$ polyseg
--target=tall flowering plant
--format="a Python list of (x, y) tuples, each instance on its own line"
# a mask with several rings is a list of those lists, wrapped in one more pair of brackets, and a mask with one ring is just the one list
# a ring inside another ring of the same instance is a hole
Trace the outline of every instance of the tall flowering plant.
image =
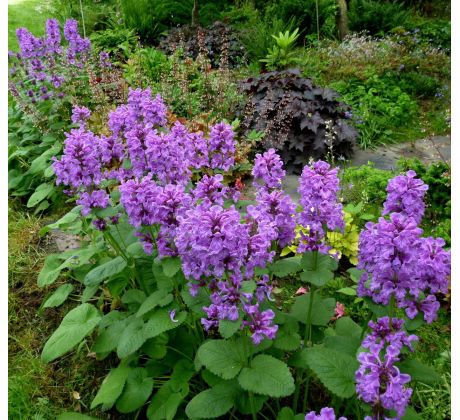
[[(412, 304), (423, 312), (427, 305), (422, 293), (443, 291), (449, 268), (449, 255), (435, 239), (425, 241), (410, 214), (414, 203), (393, 198), (389, 219), (381, 218), (383, 240), (371, 224), (361, 233), (360, 268), (365, 271), (358, 292), (389, 308), (390, 314), (361, 327), (344, 314), (345, 308), (327, 295), (326, 288), (338, 266), (338, 256), (326, 245), (327, 232), (344, 228), (337, 170), (324, 162), (313, 162), (304, 168), (300, 181), (300, 207), (282, 189), (285, 172), (281, 159), (272, 149), (256, 156), (252, 174), (256, 194), (250, 205), (239, 200), (239, 190), (225, 182), (225, 174), (235, 163), (235, 142), (232, 127), (223, 121), (204, 132), (191, 132), (179, 122), (167, 125), (165, 104), (160, 96), (152, 97), (150, 90), (129, 90), (128, 101), (111, 112), (103, 135), (90, 130), (90, 110), (74, 106), (72, 119), (77, 127), (67, 133), (62, 157), (54, 159), (53, 168), (58, 181), (78, 206), (49, 228), (63, 228), (80, 233), (87, 246), (49, 257), (39, 277), (40, 286), (52, 285), (63, 269), (72, 269), (83, 288), (80, 305), (70, 311), (46, 344), (41, 358), (51, 362), (72, 349), (86, 337), (96, 358), (102, 359), (114, 352), (120, 363), (111, 369), (90, 407), (115, 407), (122, 413), (136, 412), (149, 418), (214, 418), (236, 413), (256, 419), (261, 411), (276, 419), (280, 397), (289, 407), (279, 407), (279, 414), (291, 418), (301, 410), (303, 419), (336, 419), (336, 412), (352, 418), (402, 416), (410, 399), (410, 374), (402, 364), (418, 338), (404, 329), (405, 322), (395, 316), (396, 309), (405, 310), (410, 319)], [(334, 408), (318, 406), (308, 389), (316, 376), (332, 394), (356, 402)], [(276, 287), (283, 278), (304, 283), (303, 292), (289, 306), (277, 300)], [(406, 283), (406, 272), (413, 275), (416, 256), (403, 254), (403, 245), (415, 240), (422, 241), (417, 249), (426, 261), (415, 285)], [(293, 242), (299, 222), (304, 228), (295, 256), (281, 259), (280, 250)], [(379, 257), (371, 258), (371, 239), (386, 245)], [(394, 183), (423, 191), (417, 181), (404, 182), (399, 178), (388, 186), (392, 192)], [(73, 289), (55, 291), (68, 297)], [(431, 308), (426, 319), (433, 319)], [(161, 385), (153, 385), (161, 377)]]

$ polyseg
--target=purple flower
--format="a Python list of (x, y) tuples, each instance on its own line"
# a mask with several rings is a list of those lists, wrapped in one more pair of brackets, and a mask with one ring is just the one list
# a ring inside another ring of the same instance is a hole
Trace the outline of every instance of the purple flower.
[(209, 207), (216, 204), (222, 206), (227, 195), (228, 190), (229, 189), (222, 184), (223, 178), (222, 174), (216, 174), (218, 175), (210, 176), (204, 175), (198, 183), (192, 193), (195, 202), (200, 202), (204, 205)]
[(283, 163), (280, 157), (273, 148), (262, 154), (256, 154), (256, 158), (254, 164), (252, 174), (254, 178), (254, 184), (258, 189), (262, 188), (271, 189), (281, 187), (282, 180), (285, 175), (285, 171), (283, 168)]
[(103, 68), (111, 68), (112, 66), (111, 62), (110, 61), (109, 55), (107, 52), (103, 51), (99, 54), (99, 63), (102, 69)]
[(46, 22), (46, 35), (45, 44), (47, 48), (49, 54), (61, 54), (61, 36), (59, 22), (55, 19), (48, 19)]
[(86, 121), (90, 118), (91, 114), (90, 110), (84, 106), (80, 107), (78, 106), (74, 106), (72, 110), (72, 114), (71, 119), (74, 124), (80, 124), (81, 127), (85, 127), (86, 123)]
[(60, 161), (54, 158), (53, 168), (57, 177), (57, 184), (63, 184), (77, 189), (82, 186), (98, 185), (102, 179), (100, 157), (98, 150), (98, 145), (99, 139), (91, 132), (85, 130), (82, 126), (78, 129), (72, 129), (70, 133), (66, 133), (66, 139), (64, 142), (64, 150)]
[[(430, 323), (434, 320), (440, 305), (436, 302), (435, 293), (446, 293), (448, 289), (448, 277), (450, 273), (450, 252), (443, 250), (443, 239), (421, 238), (422, 230), (418, 228), (415, 220), (400, 213), (392, 213), (389, 220), (380, 218), (378, 223), (367, 223), (365, 229), (361, 232), (359, 243), (358, 268), (366, 270), (359, 282), (357, 291), (359, 296), (370, 296), (374, 302), (385, 305), (389, 303), (391, 297), (394, 297), (398, 307), (405, 309), (408, 317), (412, 319), (420, 312), (424, 313), (425, 320)], [(425, 300), (419, 301), (422, 294), (428, 295)]]
[(104, 219), (100, 218), (97, 218), (92, 222), (95, 228), (96, 229), (100, 231), (104, 231), (106, 228), (106, 222)]
[(309, 229), (308, 235), (302, 234), (302, 240), (299, 245), (298, 252), (313, 251), (319, 250), (320, 252), (327, 253), (330, 248), (323, 244), (326, 226), (329, 230), (344, 229), (344, 222), (343, 218), (342, 205), (338, 203), (339, 180), (337, 176), (338, 168), (331, 169), (328, 163), (322, 161), (318, 161), (309, 166), (305, 166), (301, 175), (299, 188), (300, 200), (303, 210), (300, 214), (299, 219), (301, 225)]
[(258, 345), (264, 338), (273, 339), (275, 338), (278, 329), (278, 325), (272, 323), (275, 317), (275, 313), (270, 309), (264, 311), (260, 311), (259, 306), (259, 302), (254, 305), (244, 305), (243, 307), (246, 314), (248, 315), (249, 319), (248, 321), (243, 321), (243, 325), (248, 326), (254, 344)]
[(394, 212), (400, 213), (408, 217), (412, 217), (417, 223), (421, 222), (424, 212), (424, 197), (428, 187), (422, 180), (415, 178), (416, 174), (413, 170), (409, 170), (406, 174), (398, 176), (390, 180), (387, 187), (387, 198), (384, 204), (383, 216)]
[[(336, 420), (334, 409), (326, 407), (322, 408), (319, 415), (316, 414), (316, 412), (312, 411), (306, 414), (305, 416), (305, 420)], [(348, 420), (344, 417), (339, 417), (338, 420)]]
[(362, 347), (369, 349), (369, 352), (363, 352), (358, 355), (360, 366), (356, 373), (356, 389), (359, 398), (373, 406), (374, 413), (380, 418), (382, 409), (395, 410), (398, 416), (403, 416), (412, 393), (412, 389), (405, 386), (412, 379), (409, 375), (401, 373), (395, 363), (400, 360), (399, 356), (404, 345), (413, 352), (412, 341), (418, 340), (415, 335), (408, 336), (402, 329), (403, 321), (393, 318), (390, 325), (389, 317), (379, 319), (376, 323), (370, 322), (371, 333), (363, 342)]
[(218, 168), (227, 171), (234, 165), (235, 144), (234, 137), (234, 133), (231, 126), (222, 122), (215, 125), (211, 128), (209, 143), (209, 153), (211, 160), (210, 167), (214, 169)]
[(67, 57), (70, 63), (75, 64), (80, 64), (75, 61), (76, 57), (77, 59), (77, 54), (80, 54), (82, 61), (85, 61), (89, 52), (91, 45), (90, 40), (86, 38), (82, 38), (78, 32), (78, 22), (73, 19), (69, 19), (65, 22), (64, 29), (64, 35), (69, 44), (69, 47), (67, 51)]
[(183, 273), (187, 276), (198, 280), (203, 276), (212, 276), (221, 277), (227, 271), (239, 272), (245, 263), (248, 252), (249, 235), (247, 227), (240, 223), (240, 214), (234, 208), (224, 209), (218, 205), (207, 208), (198, 207), (187, 211), (185, 215), (179, 217), (179, 226), (177, 230), (176, 245), (182, 260)]
[(280, 246), (285, 246), (293, 241), (295, 237), (296, 218), (295, 205), (290, 197), (280, 190), (275, 190), (270, 193), (262, 189), (257, 193), (257, 206), (248, 206), (247, 210), (250, 215), (259, 223), (269, 224), (276, 232), (276, 237), (273, 239), (279, 241)]
[(80, 196), (80, 198), (75, 202), (79, 205), (82, 205), (83, 207), (81, 212), (83, 216), (87, 216), (93, 208), (104, 208), (108, 207), (109, 203), (109, 195), (103, 190), (96, 190), (90, 193), (84, 191)]

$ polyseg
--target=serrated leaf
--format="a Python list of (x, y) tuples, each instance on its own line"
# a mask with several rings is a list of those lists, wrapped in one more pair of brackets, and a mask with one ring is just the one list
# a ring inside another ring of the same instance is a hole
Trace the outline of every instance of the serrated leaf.
[[(149, 296), (147, 298), (141, 305), (139, 309), (136, 314), (136, 317), (141, 317), (145, 314), (152, 310), (156, 307), (160, 305), (164, 306), (168, 304), (173, 301), (173, 296), (164, 290), (159, 290), (154, 292)], [(164, 298), (169, 297), (166, 299)]]
[(123, 271), (127, 264), (126, 260), (123, 257), (119, 256), (103, 264), (96, 267), (86, 274), (84, 281), (85, 286), (93, 286), (98, 285), (102, 282), (110, 277)]
[(43, 305), (43, 308), (47, 308), (56, 307), (60, 306), (68, 297), (73, 290), (73, 285), (71, 284), (63, 284), (47, 299)]
[(305, 282), (308, 282), (318, 287), (322, 287), (323, 286), (333, 279), (333, 272), (337, 267), (337, 263), (333, 257), (317, 252), (305, 252), (302, 257), (301, 264), (303, 271), (300, 276), (301, 280)]
[(441, 377), (439, 373), (434, 368), (423, 363), (415, 359), (409, 359), (404, 361), (396, 364), (402, 372), (410, 375), (412, 381), (418, 381), (429, 385), (434, 384), (440, 381)]
[(147, 339), (144, 333), (144, 320), (137, 318), (132, 318), (128, 323), (123, 332), (118, 342), (117, 349), (117, 354), (120, 359), (128, 356), (138, 350), (144, 343)]
[(163, 269), (164, 274), (169, 278), (172, 278), (181, 268), (181, 260), (177, 257), (168, 257), (161, 260), (161, 264)]
[(141, 351), (147, 355), (152, 359), (161, 359), (166, 356), (167, 351), (168, 335), (166, 334), (160, 334), (159, 336), (149, 339), (145, 342), (141, 349)]
[(278, 277), (284, 277), (298, 273), (301, 269), (301, 257), (297, 256), (286, 258), (277, 261), (271, 265), (270, 270)]
[(91, 409), (93, 409), (101, 404), (104, 411), (112, 407), (122, 392), (128, 377), (132, 369), (128, 366), (123, 365), (111, 370), (107, 377), (103, 381), (99, 390), (91, 404)]
[(336, 321), (335, 330), (338, 335), (347, 336), (353, 336), (360, 337), (362, 330), (362, 328), (357, 324), (349, 317), (341, 317)]
[(262, 354), (255, 357), (251, 362), (249, 367), (244, 367), (238, 377), (238, 381), (242, 388), (248, 391), (272, 397), (284, 397), (292, 394), (295, 389), (294, 380), (288, 366), (283, 362), (269, 355)]
[(235, 393), (236, 395), (237, 388), (235, 384), (221, 383), (210, 389), (203, 391), (198, 394), (190, 401), (186, 407), (186, 413), (189, 418), (214, 418), (222, 416), (226, 413), (233, 407)]
[(220, 320), (219, 323), (219, 329), (218, 327), (219, 332), (222, 337), (227, 339), (234, 335), (241, 327), (242, 323), (242, 319), (239, 319), (235, 321), (233, 321), (225, 319), (226, 320)]
[(160, 334), (164, 332), (178, 327), (184, 322), (187, 317), (187, 313), (184, 311), (179, 312), (174, 316), (175, 321), (172, 321), (170, 317), (170, 312), (167, 308), (162, 308), (155, 311), (155, 313), (150, 316), (148, 321), (144, 327), (144, 335), (146, 339), (155, 337)]
[(325, 285), (335, 277), (332, 271), (324, 270), (317, 270), (315, 271), (302, 271), (300, 275), (300, 279), (304, 282), (312, 284), (318, 287), (321, 287)]
[(279, 413), (276, 419), (277, 420), (294, 420), (294, 413), (291, 408), (287, 407), (283, 407)]
[(225, 379), (231, 379), (236, 377), (246, 362), (246, 358), (243, 353), (245, 350), (239, 347), (238, 342), (226, 340), (211, 340), (202, 344), (198, 350), (196, 358), (213, 373)]
[(47, 363), (59, 357), (69, 351), (75, 346), (95, 328), (101, 319), (101, 316), (96, 308), (88, 303), (85, 303), (71, 310), (63, 319), (58, 329), (54, 332), (45, 345), (41, 357), (43, 362)]
[(310, 349), (304, 354), (309, 367), (313, 370), (323, 384), (334, 394), (342, 398), (351, 398), (355, 393), (355, 373), (359, 366), (355, 357), (327, 348), (320, 348), (316, 347)]
[(124, 413), (130, 413), (140, 408), (145, 404), (152, 392), (154, 382), (153, 378), (147, 376), (147, 369), (139, 367), (131, 370), (127, 379), (126, 384), (121, 395), (116, 402), (116, 407), (119, 412)]

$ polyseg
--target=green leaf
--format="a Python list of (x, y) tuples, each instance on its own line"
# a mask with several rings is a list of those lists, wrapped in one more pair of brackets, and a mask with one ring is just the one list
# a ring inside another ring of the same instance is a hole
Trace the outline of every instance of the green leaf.
[[(251, 415), (253, 409), (249, 393), (245, 391), (240, 388), (240, 392), (236, 395), (235, 400), (235, 406), (241, 414)], [(254, 411), (257, 412), (261, 411), (263, 406), (264, 402), (268, 400), (269, 396), (254, 394), (252, 399), (254, 407)]]
[(60, 306), (68, 297), (73, 290), (73, 285), (71, 284), (63, 284), (49, 297), (48, 298), (43, 305), (43, 308), (47, 308), (56, 307)]
[(213, 373), (225, 379), (231, 379), (236, 377), (246, 362), (246, 358), (244, 355), (244, 349), (239, 345), (239, 341), (219, 340), (210, 340), (201, 345), (197, 352), (196, 358)]
[(287, 407), (283, 407), (279, 413), (276, 419), (277, 420), (294, 420), (294, 413), (291, 408)]
[[(323, 299), (316, 293), (313, 300), (312, 317), (312, 324), (315, 325), (323, 326), (327, 325), (334, 314), (335, 300), (332, 298)], [(310, 299), (310, 292), (296, 298), (291, 310), (292, 317), (305, 324), (307, 319), (308, 307)]]
[(298, 323), (294, 320), (289, 317), (287, 322), (280, 326), (277, 332), (275, 340), (273, 342), (273, 347), (286, 351), (294, 351), (300, 347), (301, 339), (300, 335), (298, 333)]
[(351, 287), (344, 287), (346, 288), (342, 288), (336, 291), (339, 293), (341, 293), (345, 295), (352, 296), (356, 296), (356, 289), (355, 289)]
[(97, 418), (79, 413), (73, 412), (67, 412), (60, 414), (57, 418), (57, 420), (98, 420)]
[(242, 319), (240, 318), (239, 320), (233, 321), (227, 320), (227, 319), (219, 321), (219, 332), (222, 337), (227, 339), (234, 335), (240, 328), (242, 324)]
[(349, 317), (341, 317), (336, 321), (335, 330), (338, 335), (347, 336), (355, 336), (360, 337), (362, 330), (362, 328), (357, 324)]
[(414, 331), (425, 323), (424, 319), (423, 314), (419, 312), (414, 319), (410, 319), (406, 317), (404, 325), (407, 330), (410, 331)]
[(123, 391), (116, 403), (116, 407), (119, 412), (124, 413), (132, 412), (142, 407), (148, 399), (152, 391), (154, 382), (153, 378), (147, 377), (147, 370), (144, 368), (138, 367), (131, 370), (130, 372)]
[(100, 320), (101, 316), (96, 308), (88, 303), (85, 303), (71, 310), (63, 319), (59, 327), (52, 335), (45, 345), (41, 357), (43, 362), (47, 363), (59, 357), (69, 351), (91, 332), (96, 327)]
[(288, 366), (283, 362), (269, 355), (262, 354), (255, 357), (251, 362), (250, 367), (244, 367), (238, 377), (238, 381), (242, 388), (248, 391), (272, 397), (284, 397), (292, 394), (295, 389), (294, 380)]
[(318, 287), (322, 287), (334, 278), (333, 272), (337, 267), (337, 263), (333, 257), (317, 252), (307, 252), (303, 254), (301, 263), (303, 270), (300, 276), (301, 280), (312, 284)]
[(144, 327), (144, 335), (146, 339), (155, 337), (160, 334), (164, 332), (178, 327), (184, 322), (187, 317), (187, 313), (183, 310), (175, 315), (175, 322), (171, 320), (170, 315), (170, 311), (165, 308), (160, 308), (156, 312), (150, 316), (148, 321)]
[(179, 258), (177, 257), (169, 257), (161, 260), (161, 264), (163, 269), (164, 274), (169, 278), (172, 278), (181, 268), (181, 262)]
[(94, 353), (102, 354), (110, 352), (117, 348), (119, 341), (122, 337), (124, 333), (126, 326), (127, 322), (126, 318), (121, 320), (117, 321), (110, 325), (103, 331), (99, 334), (93, 345), (91, 349)]
[(160, 335), (146, 341), (142, 347), (141, 351), (146, 354), (152, 359), (162, 359), (167, 353), (168, 334), (160, 334)]
[(322, 383), (334, 394), (342, 398), (351, 398), (355, 393), (355, 373), (359, 366), (355, 357), (327, 348), (321, 348), (318, 347), (310, 349), (304, 354), (309, 367), (314, 371)]
[(104, 411), (112, 407), (122, 392), (128, 377), (132, 369), (128, 366), (122, 365), (112, 369), (108, 375), (104, 380), (99, 390), (91, 404), (91, 409), (93, 409), (101, 404)]
[(144, 343), (147, 339), (144, 333), (144, 320), (137, 318), (132, 318), (128, 323), (121, 336), (118, 342), (117, 349), (117, 354), (120, 359), (128, 356), (138, 350)]
[(410, 407), (407, 407), (406, 411), (403, 417), (402, 416), (402, 420), (421, 420), (424, 418), (416, 412), (415, 409), (409, 406)]
[(409, 359), (404, 361), (396, 364), (402, 372), (410, 375), (412, 381), (418, 381), (429, 385), (434, 384), (440, 381), (441, 377), (439, 373), (432, 367), (425, 364), (415, 359)]
[(370, 297), (367, 296), (363, 298), (365, 302), (368, 307), (377, 317), (381, 317), (388, 316), (388, 307), (384, 306), (374, 303)]
[(273, 264), (272, 264), (270, 268), (273, 273), (278, 277), (285, 277), (289, 275), (293, 275), (301, 270), (301, 257), (297, 256), (286, 258), (277, 261)]
[[(136, 314), (136, 317), (141, 317), (161, 304), (163, 306), (169, 304), (173, 298), (171, 294), (164, 290), (156, 291), (149, 296), (147, 298), (142, 304)], [(166, 295), (169, 297), (165, 300)]]
[(234, 384), (225, 383), (221, 383), (210, 389), (201, 392), (194, 397), (188, 404), (185, 411), (189, 418), (214, 418), (222, 416), (228, 412), (233, 407), (235, 394), (237, 390)]
[(181, 292), (181, 296), (188, 308), (190, 308), (193, 312), (197, 314), (201, 317), (205, 316), (205, 313), (202, 308), (210, 304), (210, 297), (203, 288), (199, 288), (198, 294), (195, 297), (190, 295), (188, 288), (184, 288)]
[(33, 207), (43, 200), (53, 191), (54, 185), (52, 184), (47, 183), (43, 183), (37, 187), (35, 191), (30, 197), (27, 203), (27, 207)]
[(92, 286), (99, 285), (101, 282), (110, 277), (121, 272), (127, 265), (126, 261), (123, 257), (119, 256), (103, 264), (96, 267), (86, 274), (84, 281), (85, 286)]

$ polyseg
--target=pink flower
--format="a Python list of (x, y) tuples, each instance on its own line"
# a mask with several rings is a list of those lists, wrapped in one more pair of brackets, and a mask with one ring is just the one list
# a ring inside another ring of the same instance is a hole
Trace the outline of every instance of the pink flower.
[(338, 319), (343, 316), (345, 315), (345, 306), (339, 302), (336, 303), (335, 312), (335, 317), (333, 317), (334, 320)]
[(295, 295), (302, 295), (308, 292), (308, 290), (306, 288), (302, 287), (301, 287), (296, 291)]

